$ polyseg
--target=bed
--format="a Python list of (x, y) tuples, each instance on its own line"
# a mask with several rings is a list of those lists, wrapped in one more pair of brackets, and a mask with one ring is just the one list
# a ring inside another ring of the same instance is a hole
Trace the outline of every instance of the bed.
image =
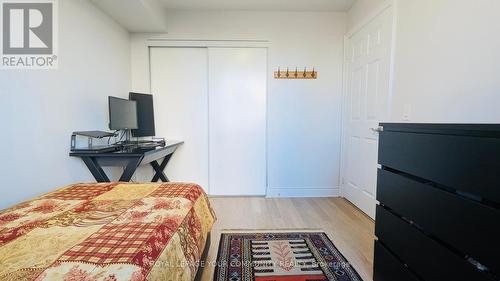
[(198, 185), (178, 183), (147, 184), (111, 183), (99, 183), (97, 184), (74, 184), (25, 202), (0, 212), (0, 280), (71, 280), (86, 281), (101, 280), (106, 281), (123, 280), (194, 280), (199, 266), (211, 228), (216, 218), (205, 193)]

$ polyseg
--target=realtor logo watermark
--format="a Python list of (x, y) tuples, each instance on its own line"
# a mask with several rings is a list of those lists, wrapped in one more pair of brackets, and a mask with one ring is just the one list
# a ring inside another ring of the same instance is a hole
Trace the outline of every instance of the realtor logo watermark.
[(57, 46), (57, 21), (58, 17), (57, 8), (57, 0), (0, 0), (2, 17), (1, 38), (0, 68), (9, 69), (54, 69), (58, 67)]

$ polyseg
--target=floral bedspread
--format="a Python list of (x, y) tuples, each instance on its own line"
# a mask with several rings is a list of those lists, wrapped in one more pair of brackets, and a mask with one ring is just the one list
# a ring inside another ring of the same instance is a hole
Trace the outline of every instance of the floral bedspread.
[(69, 280), (73, 281), (114, 280), (194, 280), (207, 235), (215, 220), (215, 215), (203, 190), (198, 185), (181, 183), (145, 184), (111, 183), (77, 184), (68, 186), (5, 210), (0, 211), (0, 280)]

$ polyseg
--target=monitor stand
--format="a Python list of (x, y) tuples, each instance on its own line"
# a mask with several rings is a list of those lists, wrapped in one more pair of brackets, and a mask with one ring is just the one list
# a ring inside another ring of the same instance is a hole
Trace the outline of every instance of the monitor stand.
[(141, 140), (137, 139), (133, 140), (131, 130), (127, 129), (126, 128), (125, 135), (125, 140), (120, 143), (123, 145), (129, 147), (147, 147), (154, 146), (155, 142), (151, 140)]
[(129, 129), (125, 129), (125, 140), (124, 142), (128, 144), (132, 143), (131, 136), (131, 130)]
[(129, 147), (136, 146), (137, 144), (136, 142), (132, 140), (131, 135), (131, 130), (129, 129), (124, 129), (125, 133), (124, 131), (125, 136), (125, 140), (121, 141), (120, 144), (121, 145), (125, 147)]

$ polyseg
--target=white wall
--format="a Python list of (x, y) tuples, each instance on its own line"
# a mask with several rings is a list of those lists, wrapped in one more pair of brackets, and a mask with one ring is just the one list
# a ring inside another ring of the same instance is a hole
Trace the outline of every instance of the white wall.
[(356, 1), (347, 14), (347, 29), (348, 31), (355, 27), (359, 24), (363, 22), (371, 13), (387, 0), (356, 0)]
[[(397, 0), (397, 20), (393, 98), (390, 121), (399, 122), (500, 123), (500, 80), (497, 75), (500, 71), (500, 36), (500, 18), (497, 13), (500, 9), (500, 0), (421, 0), (417, 1), (407, 0)], [(362, 21), (362, 17), (368, 15), (380, 5), (373, 0), (359, 0), (348, 14), (349, 25), (354, 26)], [(409, 111), (409, 117), (404, 117)]]
[(107, 129), (107, 95), (126, 96), (130, 86), (130, 47), (129, 34), (86, 0), (65, 0), (59, 1), (59, 70), (0, 70), (0, 118), (2, 122), (0, 133), (2, 156), (0, 164), (0, 209), (52, 190), (60, 186), (71, 183), (93, 181), (93, 177), (79, 159), (72, 159), (68, 156), (71, 132), (78, 130)]
[(500, 36), (500, 0), (422, 0), (416, 1), (402, 0), (399, 4), (399, 21), (397, 31), (397, 46), (395, 58), (395, 82), (392, 121), (399, 121), (403, 119), (404, 107), (406, 103), (412, 107), (409, 122), (465, 122), (469, 123), (500, 122)]
[[(270, 40), (268, 71), (269, 86), (268, 99), (268, 177), (269, 195), (301, 195), (305, 196), (324, 195), (334, 195), (338, 193), (341, 104), (341, 92), (343, 49), (343, 36), (345, 32), (345, 13), (246, 12), (172, 12), (168, 19), (169, 35), (155, 35), (162, 38), (181, 39), (209, 39), (213, 40), (238, 39)], [(145, 39), (155, 36), (150, 34), (134, 34), (132, 38), (132, 88), (137, 91), (149, 91), (149, 75), (148, 56)], [(299, 81), (272, 79), (272, 72), (279, 67), (315, 67), (319, 72), (319, 79)]]

